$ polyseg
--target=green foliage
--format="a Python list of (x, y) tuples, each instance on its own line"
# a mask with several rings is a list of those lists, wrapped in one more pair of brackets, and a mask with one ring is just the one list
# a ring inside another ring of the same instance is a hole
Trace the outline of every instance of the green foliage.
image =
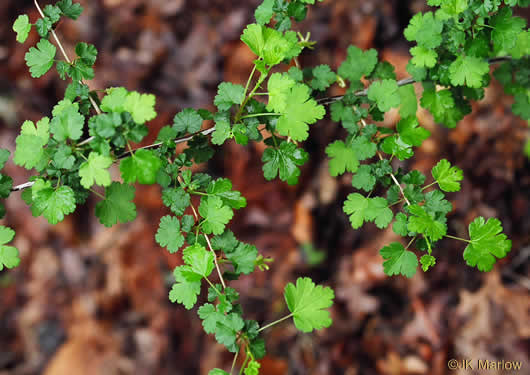
[(272, 180), (278, 175), (281, 180), (286, 182), (290, 185), (296, 184), (301, 173), (299, 166), (303, 165), (308, 159), (308, 155), (304, 150), (297, 148), (294, 144), (282, 141), (278, 147), (271, 148), (267, 148), (262, 156), (264, 176), (267, 180)]
[(16, 138), (16, 148), (14, 156), (14, 163), (27, 169), (35, 168), (40, 171), (44, 168), (47, 162), (47, 156), (44, 147), (49, 142), (50, 133), (49, 118), (45, 117), (35, 124), (30, 121), (25, 121), (22, 126), (20, 135)]
[(184, 237), (180, 231), (180, 221), (175, 217), (167, 215), (161, 218), (160, 224), (157, 232), (155, 238), (157, 243), (161, 246), (167, 248), (170, 253), (175, 253), (181, 248), (184, 243)]
[(285, 300), (293, 318), (296, 328), (303, 332), (310, 332), (315, 329), (319, 329), (331, 326), (332, 320), (329, 313), (326, 309), (331, 306), (334, 298), (334, 293), (332, 289), (328, 287), (316, 286), (310, 278), (305, 277), (297, 279), (296, 285), (290, 283), (285, 287), (284, 294)]
[(17, 34), (16, 40), (20, 43), (24, 43), (27, 39), (30, 31), (31, 29), (31, 24), (29, 23), (29, 19), (28, 15), (24, 14), (23, 15), (19, 15), (15, 22), (14, 23), (12, 28)]
[(25, 60), (27, 64), (30, 69), (31, 76), (34, 78), (38, 78), (48, 72), (53, 65), (56, 52), (56, 47), (49, 42), (47, 39), (42, 39), (37, 43), (37, 47), (31, 47), (25, 56)]
[(136, 206), (132, 201), (134, 198), (135, 189), (133, 186), (116, 182), (112, 182), (110, 186), (105, 189), (106, 194), (105, 199), (97, 203), (95, 211), (96, 215), (102, 224), (108, 227), (112, 226), (119, 222), (124, 223), (134, 220), (136, 217)]
[(386, 79), (382, 81), (378, 81), (373, 83), (368, 90), (368, 99), (375, 101), (380, 111), (385, 112), (389, 111), (392, 108), (398, 107), (400, 103), (400, 97), (398, 91), (398, 86), (396, 80)]
[(89, 155), (88, 160), (81, 165), (79, 171), (79, 175), (81, 178), (81, 185), (87, 189), (91, 188), (94, 183), (105, 187), (111, 185), (111, 177), (108, 169), (111, 165), (113, 161), (110, 157), (101, 155), (95, 152), (91, 152)]
[(374, 69), (377, 63), (377, 51), (373, 49), (367, 51), (363, 51), (355, 46), (349, 46), (347, 52), (347, 58), (341, 65), (339, 68), (338, 73), (341, 77), (345, 78), (353, 82), (359, 81), (364, 76), (368, 76)]
[(4, 226), (0, 226), (0, 271), (2, 271), (5, 267), (9, 269), (16, 267), (20, 264), (19, 252), (17, 248), (10, 246), (6, 246), (6, 244), (12, 241), (16, 233), (11, 229)]
[(432, 170), (433, 177), (436, 181), (442, 190), (448, 192), (454, 192), (460, 190), (460, 182), (463, 178), (463, 171), (457, 167), (451, 166), (450, 162), (445, 159), (443, 159), (437, 163), (437, 164)]
[(374, 222), (378, 228), (386, 228), (393, 218), (393, 212), (388, 208), (388, 204), (387, 200), (381, 197), (371, 198), (367, 198), (358, 193), (353, 193), (348, 195), (347, 199), (344, 203), (343, 211), (350, 216), (350, 221), (354, 229), (358, 229), (366, 222)]
[[(428, 4), (439, 9), (412, 17), (404, 35), (408, 41), (414, 42), (407, 70), (413, 78), (397, 82), (394, 66), (378, 59), (377, 51), (350, 46), (336, 74), (329, 65), (299, 68), (297, 58), (304, 49), (315, 47), (309, 36), (290, 30), (293, 22), (303, 21), (313, 0), (264, 0), (255, 13), (256, 22), (244, 28), (241, 39), (257, 57), (246, 86), (221, 81), (214, 100), (216, 111), (186, 108), (176, 114), (171, 124), (161, 128), (155, 145), (134, 149), (149, 133), (146, 123), (156, 117), (155, 97), (118, 87), (106, 89), (102, 99), (82, 81), (95, 78), (94, 66), (98, 53), (95, 46), (82, 42), (75, 45), (75, 60), (62, 62), (48, 38), (61, 24), (61, 18), (78, 19), (83, 9), (71, 0), (61, 0), (43, 7), (43, 14), (32, 26), (27, 15), (20, 15), (12, 25), (18, 42), (25, 43), (33, 26), (41, 38), (24, 56), (32, 77), (39, 78), (55, 66), (60, 79), (70, 79), (64, 98), (52, 109), (52, 115), (37, 122), (25, 121), (17, 138), (14, 164), (38, 171), (32, 185), (21, 194), (35, 216), (41, 215), (54, 224), (62, 220), (92, 193), (103, 199), (96, 204), (96, 215), (105, 227), (128, 222), (136, 218), (133, 183), (161, 185), (163, 205), (173, 214), (162, 217), (154, 240), (172, 254), (188, 243), (182, 254), (184, 265), (175, 268), (169, 299), (191, 309), (196, 305), (203, 282), (208, 285), (207, 302), (197, 309), (205, 331), (230, 351), (246, 357), (242, 372), (248, 375), (259, 374), (259, 359), (265, 355), (265, 344), (259, 332), (292, 316), (296, 327), (305, 333), (331, 325), (329, 311), (334, 295), (330, 288), (316, 285), (307, 277), (285, 287), (285, 298), (290, 314), (261, 328), (257, 321), (245, 320), (237, 291), (226, 284), (258, 269), (267, 270), (273, 259), (262, 257), (254, 245), (239, 241), (227, 227), (236, 210), (246, 206), (247, 201), (228, 179), (195, 172), (194, 164), (204, 163), (214, 155), (214, 148), (232, 139), (242, 145), (261, 141), (267, 133), (262, 159), (264, 176), (268, 181), (277, 177), (291, 185), (297, 184), (308, 155), (302, 143), (309, 138), (310, 125), (324, 118), (329, 103), (331, 121), (340, 123), (347, 133), (343, 140), (334, 139), (322, 147), (329, 158), (329, 169), (332, 177), (352, 172), (352, 187), (367, 192), (366, 197), (357, 192), (349, 193), (343, 207), (354, 230), (371, 221), (381, 230), (391, 224), (394, 233), (407, 240), (407, 247), (396, 241), (380, 249), (385, 274), (412, 277), (420, 264), (424, 272), (436, 265), (435, 244), (445, 236), (467, 242), (463, 255), (467, 264), (482, 271), (491, 270), (496, 260), (505, 257), (512, 247), (497, 219), (476, 218), (469, 226), (469, 241), (448, 234), (447, 216), (453, 207), (442, 192), (458, 192), (464, 173), (443, 158), (431, 171), (435, 182), (425, 185), (426, 176), (416, 170), (409, 171), (393, 166), (391, 159), (408, 160), (431, 134), (417, 119), (418, 101), (412, 81), (422, 82), (421, 106), (431, 113), (435, 122), (453, 129), (471, 110), (470, 100), (481, 100), (490, 81), (490, 64), (505, 60), (493, 74), (514, 99), (512, 112), (526, 120), (530, 119), (529, 36), (525, 19), (513, 16), (512, 6), (529, 6), (529, 1), (428, 0)], [(14, 231), (0, 225), (0, 270), (17, 266), (20, 261), (17, 249), (5, 244), (13, 240)], [(401, 118), (394, 128), (377, 125), (392, 108), (398, 108)], [(0, 173), (0, 199), (9, 197), (14, 180)], [(305, 244), (303, 248), (310, 264), (321, 262), (325, 254)], [(336, 84), (345, 89), (344, 97), (325, 98), (326, 90)], [(112, 182), (109, 167), (119, 160), (122, 183)], [(10, 152), (0, 149), (0, 168), (7, 162)], [(91, 190), (95, 184), (105, 188), (105, 196)], [(206, 121), (215, 123), (215, 129), (200, 130)], [(216, 368), (210, 374), (228, 374)], [(0, 203), (0, 219), (6, 212)], [(184, 151), (176, 146), (187, 141)], [(424, 254), (416, 255), (413, 246)]]
[(325, 114), (325, 110), (323, 106), (317, 104), (315, 100), (310, 98), (310, 91), (308, 87), (300, 84), (296, 84), (291, 88), (286, 100), (285, 107), (280, 116), (277, 124), (276, 129), (280, 135), (287, 136), (296, 141), (302, 141), (308, 138), (308, 124), (314, 124), (317, 120), (322, 119)]
[(233, 217), (233, 212), (231, 208), (223, 203), (223, 200), (217, 196), (210, 196), (202, 199), (199, 208), (199, 213), (204, 220), (201, 224), (203, 231), (207, 234), (220, 234), (223, 232), (226, 225)]
[(155, 184), (157, 174), (162, 165), (162, 161), (150, 150), (140, 149), (129, 157), (124, 159), (120, 164), (120, 169), (123, 180), (127, 183), (133, 183), (137, 181), (142, 184)]
[(501, 223), (498, 219), (492, 218), (485, 221), (484, 217), (479, 217), (469, 224), (469, 233), (470, 239), (469, 243), (464, 251), (463, 256), (467, 264), (477, 268), (482, 271), (490, 271), (496, 261), (495, 257), (498, 258), (504, 258), (511, 249), (511, 242), (505, 234), (501, 233), (503, 229)]
[(402, 244), (395, 242), (387, 246), (383, 247), (380, 251), (381, 256), (385, 259), (383, 265), (385, 274), (389, 276), (402, 274), (407, 277), (412, 277), (416, 272), (418, 264), (418, 259), (414, 253), (405, 249)]

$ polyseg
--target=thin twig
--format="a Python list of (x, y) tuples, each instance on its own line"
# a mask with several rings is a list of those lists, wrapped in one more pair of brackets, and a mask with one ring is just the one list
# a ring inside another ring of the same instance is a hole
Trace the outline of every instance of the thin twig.
[[(212, 246), (209, 237), (204, 232), (203, 235), (211, 252), (213, 256), (215, 266), (222, 285), (224, 290), (225, 288), (226, 290), (226, 284), (223, 277), (217, 260), (217, 256)], [(190, 204), (194, 216), (196, 221), (199, 222), (199, 217), (197, 212), (193, 204)], [(182, 179), (179, 174), (178, 179), (178, 180), (181, 184), (183, 183)]]
[[(63, 56), (69, 65), (70, 63), (71, 65), (71, 61), (66, 52), (63, 46), (54, 29), (52, 27), (51, 33)], [(89, 94), (89, 100), (91, 104), (97, 113), (98, 114), (102, 114), (101, 110), (97, 104)], [(41, 8), (37, 0), (34, 0), (34, 3), (38, 11), (42, 18), (46, 17)], [(83, 80), (79, 81), (83, 84)]]
[[(198, 132), (187, 137), (180, 138), (174, 141), (177, 144), (186, 142), (192, 139), (195, 135), (200, 134), (207, 136), (215, 131), (215, 126), (211, 127), (211, 128)], [(318, 104), (328, 105), (343, 99), (344, 95), (335, 96), (317, 99)], [(20, 191), (32, 186), (34, 182), (26, 182), (12, 188), (12, 191)], [(487, 60), (491, 64), (513, 60), (508, 56), (503, 57), (498, 57)], [(398, 86), (402, 86), (415, 83), (416, 81), (410, 77), (397, 82)], [(133, 152), (140, 149), (155, 149), (161, 146), (162, 142), (149, 145), (133, 150)], [(82, 146), (91, 142), (95, 137), (90, 137), (77, 144), (78, 146)], [(355, 93), (356, 96), (367, 96), (368, 88)], [(116, 160), (120, 160), (131, 155), (131, 152), (127, 152), (119, 156), (118, 156)], [(52, 32), (61, 49), (63, 49), (53, 30)], [(34, 1), (41, 15), (43, 14), (36, 0)], [(391, 175), (395, 183), (396, 179), (395, 176)], [(96, 104), (96, 113), (99, 109)], [(410, 203), (407, 199), (407, 204), (410, 205)], [(400, 185), (401, 193), (403, 191)], [(66, 53), (65, 58), (67, 59)]]
[[(390, 175), (393, 181), (398, 187), (407, 205), (411, 205), (411, 204), (405, 195), (404, 191), (401, 186), (399, 182), (393, 173), (390, 173)], [(380, 153), (381, 152), (377, 151), (377, 155), (381, 161), (382, 160), (384, 159)], [(364, 119), (361, 118), (361, 122), (363, 126), (364, 127), (368, 126), (367, 125)]]
[[(344, 98), (344, 95), (340, 95), (336, 96), (328, 97), (317, 99), (318, 104), (326, 105), (331, 104), (335, 102), (340, 101)], [(489, 59), (488, 62), (489, 64), (493, 64), (506, 61), (510, 61), (513, 59), (509, 56), (498, 57)], [(398, 86), (404, 86), (410, 84), (418, 82), (411, 77), (409, 77), (396, 82)], [(367, 96), (369, 87), (365, 89), (358, 91), (353, 94), (356, 96)], [(522, 58), (528, 57), (527, 55)]]

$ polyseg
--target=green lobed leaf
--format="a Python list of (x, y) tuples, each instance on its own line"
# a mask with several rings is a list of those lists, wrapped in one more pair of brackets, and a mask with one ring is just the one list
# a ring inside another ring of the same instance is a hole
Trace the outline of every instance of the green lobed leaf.
[(239, 209), (245, 207), (247, 204), (246, 198), (242, 197), (240, 191), (232, 191), (232, 183), (229, 179), (225, 178), (220, 178), (209, 183), (207, 190), (207, 194), (211, 196), (217, 196), (221, 198), (224, 203), (234, 209)]
[(178, 218), (168, 215), (161, 218), (158, 230), (155, 237), (156, 242), (161, 246), (167, 248), (170, 253), (176, 253), (184, 243), (184, 237), (180, 231), (180, 223)]
[(197, 110), (191, 108), (187, 108), (176, 114), (173, 120), (173, 127), (179, 134), (183, 134), (188, 133), (192, 134), (199, 131), (201, 127), (203, 122), (203, 118), (199, 114)]
[(285, 74), (277, 73), (273, 73), (270, 77), (267, 84), (268, 86), (269, 98), (267, 106), (267, 110), (276, 112), (281, 113), (285, 110), (287, 99), (291, 92), (291, 89), (296, 83), (289, 75)]
[(278, 147), (272, 148), (270, 147), (265, 150), (262, 157), (262, 161), (264, 162), (263, 169), (265, 179), (270, 180), (274, 179), (278, 175), (281, 180), (286, 182), (290, 185), (296, 184), (301, 173), (299, 166), (303, 165), (308, 159), (308, 153), (301, 148), (297, 148), (295, 144), (282, 141)]
[(190, 266), (180, 266), (175, 268), (173, 273), (175, 281), (169, 293), (169, 300), (174, 303), (177, 302), (183, 305), (187, 310), (192, 309), (196, 302), (198, 294), (200, 293), (201, 283), (200, 278), (197, 280), (186, 276), (186, 270), (189, 275)]
[(76, 20), (81, 14), (83, 10), (82, 6), (81, 5), (77, 3), (73, 3), (73, 1), (71, 0), (61, 0), (55, 5), (60, 8), (62, 13), (69, 18)]
[(323, 118), (325, 114), (324, 106), (318, 105), (316, 101), (310, 97), (310, 89), (306, 86), (301, 84), (297, 84), (291, 88), (290, 93), (287, 98), (285, 108), (278, 120), (276, 128), (279, 134), (290, 137), (296, 141), (302, 141), (308, 138), (308, 134), (309, 124), (313, 124), (318, 120)]
[(371, 49), (366, 52), (355, 46), (349, 46), (347, 50), (347, 58), (341, 65), (338, 70), (338, 75), (351, 81), (358, 81), (364, 76), (370, 75), (374, 69), (377, 63), (377, 57), (378, 53), (375, 49)]
[(15, 235), (15, 231), (9, 228), (4, 226), (0, 226), (0, 272), (5, 268), (11, 269), (17, 267), (20, 263), (19, 252), (17, 248), (10, 246), (6, 246), (6, 244), (12, 241)]
[(52, 113), (53, 117), (50, 124), (50, 129), (54, 139), (60, 142), (64, 142), (68, 139), (76, 140), (80, 139), (83, 133), (83, 129), (85, 122), (85, 118), (79, 111), (79, 107), (78, 103), (74, 103), (67, 99), (64, 99), (54, 106)]
[(343, 208), (344, 212), (350, 216), (350, 221), (353, 228), (356, 229), (360, 228), (365, 222), (374, 222), (378, 228), (385, 228), (392, 221), (393, 215), (392, 211), (388, 206), (387, 200), (381, 197), (371, 198), (367, 198), (358, 193), (353, 193), (348, 195), (347, 199), (344, 203)]
[(169, 208), (175, 214), (179, 216), (183, 215), (185, 210), (189, 206), (191, 202), (190, 195), (185, 191), (181, 188), (169, 188), (162, 191), (162, 200), (165, 206)]
[(207, 235), (212, 233), (217, 235), (223, 232), (227, 223), (233, 218), (233, 210), (228, 206), (223, 204), (223, 202), (221, 198), (217, 196), (209, 196), (201, 198), (201, 203), (199, 207), (199, 214), (204, 220), (201, 225), (202, 229)]
[(508, 7), (504, 7), (499, 10), (499, 12), (491, 17), (490, 23), (493, 28), (491, 35), (491, 39), (493, 43), (495, 52), (507, 51), (515, 47), (518, 36), (526, 26), (526, 21), (522, 18), (512, 16), (512, 10)]
[(389, 111), (392, 107), (398, 107), (400, 104), (400, 96), (398, 92), (398, 86), (396, 81), (387, 79), (386, 80), (378, 81), (371, 84), (368, 90), (368, 99), (375, 101), (380, 111), (385, 112)]
[(133, 155), (122, 160), (120, 166), (121, 175), (125, 183), (133, 183), (137, 181), (142, 184), (146, 184), (150, 185), (155, 183), (157, 174), (162, 165), (162, 161), (153, 151), (144, 149), (138, 149)]
[(113, 161), (111, 157), (101, 155), (96, 152), (91, 152), (89, 155), (88, 160), (81, 164), (79, 171), (79, 175), (81, 178), (81, 185), (87, 189), (91, 188), (93, 184), (96, 184), (105, 187), (111, 185), (111, 178), (108, 169), (112, 164)]
[(305, 277), (303, 278), (298, 278), (295, 285), (291, 283), (287, 284), (284, 290), (284, 296), (289, 310), (293, 317), (296, 328), (303, 332), (310, 332), (316, 329), (322, 329), (330, 326), (332, 322), (328, 309), (332, 305), (334, 297), (334, 293), (332, 289), (328, 287), (316, 286), (310, 278)]
[(451, 166), (450, 161), (443, 159), (438, 162), (436, 166), (432, 168), (432, 175), (440, 187), (441, 190), (448, 192), (454, 192), (459, 191), (461, 187), (459, 181), (463, 180), (463, 171), (459, 168), (455, 166)]
[(45, 181), (39, 178), (32, 187), (31, 192), (32, 207), (31, 207), (33, 216), (41, 216), (41, 215), (47, 219), (49, 223), (54, 225), (63, 220), (65, 216), (75, 211), (76, 204), (74, 191), (68, 186), (62, 186), (55, 188), (52, 187), (50, 181)]
[(447, 228), (445, 221), (437, 220), (426, 211), (425, 208), (416, 204), (408, 206), (408, 210), (412, 216), (409, 217), (408, 230), (414, 232), (421, 233), (428, 237), (434, 241), (441, 239), (447, 232)]
[(449, 73), (452, 84), (456, 86), (466, 86), (474, 88), (479, 88), (483, 86), (484, 76), (489, 73), (489, 65), (487, 61), (473, 56), (464, 56), (460, 55), (449, 67)]
[(417, 256), (412, 252), (405, 249), (401, 243), (394, 242), (389, 245), (384, 247), (380, 250), (380, 254), (385, 260), (383, 264), (384, 273), (389, 276), (397, 275), (401, 274), (409, 278), (413, 276), (416, 272), (418, 264)]
[(353, 176), (352, 181), (352, 186), (358, 189), (362, 189), (367, 192), (371, 191), (374, 187), (376, 183), (376, 177), (372, 173), (372, 169), (370, 165), (361, 165), (357, 171)]
[(335, 82), (337, 78), (336, 74), (332, 71), (328, 65), (319, 65), (313, 69), (313, 78), (310, 84), (311, 87), (316, 90), (323, 91), (329, 87)]
[(44, 146), (48, 143), (50, 135), (49, 130), (49, 117), (44, 117), (35, 124), (30, 121), (25, 121), (22, 126), (20, 135), (16, 139), (16, 147), (13, 160), (16, 165), (22, 166), (28, 169), (36, 168), (38, 170), (42, 170), (46, 165), (48, 158)]
[(16, 40), (20, 43), (24, 43), (27, 39), (32, 26), (29, 22), (29, 18), (27, 14), (23, 14), (18, 16), (13, 25), (12, 28), (17, 34)]
[(442, 42), (442, 36), (443, 22), (442, 22), (435, 18), (432, 12), (428, 12), (424, 14), (418, 13), (411, 19), (407, 28), (405, 29), (404, 34), (407, 40), (412, 41), (416, 41), (421, 46), (430, 49), (438, 47)]
[(476, 267), (481, 271), (486, 272), (491, 270), (496, 261), (496, 258), (504, 258), (511, 249), (512, 244), (505, 234), (501, 233), (503, 229), (500, 221), (495, 218), (491, 218), (486, 221), (483, 217), (479, 217), (469, 224), (469, 230), (470, 242), (464, 251), (463, 256), (469, 266)]
[(346, 145), (343, 141), (335, 141), (327, 146), (325, 151), (330, 159), (329, 163), (329, 167), (330, 175), (335, 177), (343, 174), (347, 171), (348, 172), (356, 172), (359, 166), (359, 162), (357, 158), (356, 153), (354, 148)]
[(123, 109), (131, 114), (134, 121), (138, 124), (142, 124), (155, 118), (156, 116), (156, 112), (154, 108), (156, 99), (154, 95), (150, 94), (141, 94), (137, 92), (130, 92), (127, 96), (123, 105)]
[(42, 39), (37, 43), (36, 48), (32, 46), (25, 55), (25, 60), (27, 64), (30, 69), (31, 76), (34, 78), (38, 78), (48, 72), (53, 65), (56, 52), (56, 47), (50, 43), (47, 39)]
[(418, 119), (415, 116), (413, 117), (404, 118), (398, 122), (397, 126), (397, 130), (399, 134), (401, 139), (406, 143), (418, 147), (429, 137), (431, 133), (427, 130), (419, 125)]
[(233, 105), (237, 104), (239, 105), (243, 103), (244, 97), (244, 87), (240, 85), (235, 84), (228, 82), (222, 82), (218, 88), (218, 92), (214, 100), (214, 103), (220, 111), (229, 110)]
[(134, 198), (135, 190), (133, 186), (116, 182), (112, 182), (105, 190), (106, 195), (105, 199), (97, 203), (95, 209), (96, 215), (104, 226), (110, 227), (119, 222), (124, 223), (129, 222), (135, 219), (137, 214), (135, 204), (132, 202)]

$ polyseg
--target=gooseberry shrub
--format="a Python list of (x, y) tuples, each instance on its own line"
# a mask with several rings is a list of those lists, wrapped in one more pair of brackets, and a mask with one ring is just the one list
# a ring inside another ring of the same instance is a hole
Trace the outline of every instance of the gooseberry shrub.
[[(246, 375), (257, 374), (266, 348), (260, 332), (290, 317), (302, 333), (329, 327), (332, 322), (328, 309), (334, 300), (333, 290), (304, 277), (286, 285), (284, 294), (289, 314), (268, 325), (245, 319), (237, 291), (228, 285), (230, 281), (270, 267), (271, 259), (263, 257), (255, 246), (239, 241), (227, 227), (236, 210), (246, 207), (246, 200), (227, 178), (215, 179), (204, 173), (192, 173), (191, 165), (208, 162), (218, 147), (230, 140), (242, 145), (264, 141), (263, 174), (267, 180), (279, 179), (290, 185), (297, 184), (302, 168), (309, 156), (302, 146), (313, 124), (327, 116), (345, 129), (347, 137), (332, 141), (326, 148), (330, 176), (352, 175), (352, 191), (342, 206), (355, 230), (372, 221), (381, 230), (390, 226), (404, 240), (391, 243), (380, 249), (385, 274), (412, 277), (420, 267), (425, 273), (436, 264), (436, 243), (446, 237), (464, 242), (463, 259), (470, 266), (487, 272), (512, 249), (499, 219), (478, 217), (469, 224), (469, 239), (449, 235), (446, 216), (453, 209), (445, 194), (460, 191), (463, 171), (445, 159), (438, 161), (428, 177), (416, 170), (395, 169), (392, 160), (408, 160), (431, 134), (417, 120), (418, 99), (412, 84), (418, 83), (423, 89), (419, 102), (442, 127), (453, 128), (471, 111), (470, 101), (484, 98), (484, 89), (491, 83), (490, 68), (508, 95), (514, 95), (513, 113), (530, 121), (529, 35), (525, 20), (512, 14), (515, 6), (528, 7), (529, 0), (427, 0), (433, 11), (415, 14), (404, 32), (405, 38), (412, 43), (407, 70), (411, 77), (397, 81), (393, 65), (378, 59), (378, 51), (349, 46), (346, 58), (335, 71), (328, 65), (301, 68), (297, 56), (316, 45), (309, 35), (292, 30), (293, 23), (303, 20), (314, 0), (266, 0), (255, 10), (255, 21), (242, 31), (241, 39), (256, 56), (246, 86), (225, 82), (220, 83), (214, 102), (217, 111), (187, 108), (178, 113), (171, 124), (160, 129), (155, 145), (133, 148), (150, 132), (147, 123), (155, 118), (155, 96), (118, 87), (107, 88), (103, 94), (90, 90), (85, 81), (95, 78), (94, 64), (98, 53), (94, 45), (78, 42), (73, 60), (66, 53), (55, 30), (62, 17), (77, 19), (84, 9), (71, 0), (62, 0), (43, 8), (35, 1), (40, 17), (32, 24), (27, 14), (18, 16), (13, 26), (18, 42), (24, 43), (33, 28), (41, 38), (24, 56), (31, 76), (37, 79), (54, 68), (61, 79), (70, 81), (64, 95), (47, 116), (36, 122), (23, 122), (13, 158), (14, 164), (36, 172), (29, 182), (14, 187), (12, 178), (0, 173), (0, 195), (2, 199), (19, 190), (34, 216), (43, 216), (55, 225), (93, 194), (100, 198), (94, 210), (101, 224), (108, 227), (136, 219), (135, 184), (159, 184), (163, 201), (169, 213), (161, 219), (154, 240), (172, 254), (182, 250), (183, 265), (176, 267), (169, 299), (189, 309), (196, 307), (201, 290), (207, 290), (207, 301), (196, 310), (206, 333), (211, 334), (231, 352), (244, 357), (241, 369)], [(0, 226), (0, 269), (16, 267), (21, 261), (17, 248), (7, 245), (15, 235), (11, 228)], [(393, 107), (399, 110), (400, 119), (394, 129), (377, 125)], [(112, 181), (109, 169), (115, 163), (119, 163), (122, 181)], [(345, 89), (342, 96), (327, 97), (325, 92), (335, 84)], [(8, 150), (0, 150), (0, 170), (10, 157)], [(176, 153), (176, 145), (186, 142), (186, 150)], [(211, 120), (216, 125), (203, 130), (204, 121)], [(214, 369), (209, 374), (228, 374), (225, 370)], [(197, 196), (200, 202), (196, 208), (190, 197)], [(95, 185), (104, 188), (104, 195), (95, 190)], [(2, 204), (0, 216), (6, 215)]]

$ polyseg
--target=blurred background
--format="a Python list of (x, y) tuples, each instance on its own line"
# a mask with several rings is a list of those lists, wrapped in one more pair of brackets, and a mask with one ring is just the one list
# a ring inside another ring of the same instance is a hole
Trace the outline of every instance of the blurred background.
[[(243, 277), (232, 285), (239, 291), (246, 318), (267, 323), (284, 315), (283, 287), (303, 274), (335, 289), (337, 299), (332, 309), (333, 326), (313, 334), (299, 334), (291, 323), (283, 323), (265, 332), (268, 355), (261, 361), (263, 374), (446, 374), (448, 359), (523, 360), (523, 373), (529, 374), (530, 326), (530, 165), (522, 151), (528, 125), (510, 113), (511, 100), (494, 79), (483, 101), (473, 104), (473, 111), (453, 131), (434, 124), (430, 114), (420, 109), (419, 122), (433, 133), (411, 160), (398, 164), (407, 169), (416, 168), (430, 176), (429, 170), (443, 156), (464, 170), (463, 191), (448, 195), (455, 208), (449, 218), (449, 232), (466, 238), (468, 223), (478, 215), (500, 218), (513, 245), (512, 252), (487, 275), (465, 265), (462, 255), (464, 247), (460, 242), (444, 239), (435, 251), (437, 265), (426, 274), (420, 271), (411, 279), (384, 276), (379, 248), (397, 239), (390, 228), (382, 232), (370, 223), (355, 232), (342, 210), (343, 200), (352, 191), (350, 174), (338, 179), (329, 177), (324, 150), (328, 143), (344, 135), (340, 127), (324, 119), (311, 127), (310, 138), (303, 146), (311, 155), (297, 186), (290, 187), (279, 181), (266, 182), (261, 171), (263, 143), (243, 147), (231, 142), (220, 148), (211, 162), (196, 169), (229, 178), (248, 200), (248, 206), (236, 213), (231, 228), (241, 240), (255, 244), (263, 255), (275, 258), (270, 270)], [(17, 192), (6, 201), (8, 212), (2, 223), (16, 229), (15, 245), (21, 252), (22, 264), (14, 270), (0, 272), (0, 374), (82, 375), (87, 374), (206, 374), (213, 366), (229, 369), (233, 356), (203, 332), (195, 310), (190, 311), (168, 301), (172, 267), (180, 264), (180, 255), (171, 255), (153, 242), (159, 218), (165, 214), (158, 186), (138, 186), (136, 198), (139, 214), (135, 222), (104, 229), (92, 213), (98, 198), (93, 196), (62, 223), (51, 227), (43, 218), (33, 218)], [(92, 89), (120, 86), (156, 95), (159, 116), (149, 124), (151, 131), (144, 144), (152, 143), (161, 127), (172, 122), (173, 115), (185, 107), (212, 109), (216, 88), (221, 80), (244, 84), (250, 72), (254, 55), (238, 40), (242, 29), (251, 22), (258, 0), (99, 0), (81, 2), (85, 10), (79, 21), (62, 21), (57, 31), (70, 56), (78, 40), (94, 44), (99, 52)], [(326, 63), (336, 70), (345, 57), (348, 44), (377, 49), (381, 57), (395, 65), (398, 79), (406, 77), (409, 46), (401, 34), (414, 13), (426, 10), (425, 1), (329, 0), (311, 8), (307, 20), (294, 26), (302, 32), (311, 31), (318, 48), (304, 51), (300, 60), (302, 67)], [(24, 45), (17, 44), (11, 26), (19, 13), (28, 13), (33, 23), (39, 15), (30, 0), (1, 0), (0, 9), (0, 147), (14, 151), (15, 140), (22, 122), (50, 115), (52, 106), (64, 96), (65, 84), (53, 70), (38, 80), (31, 79), (24, 61), (24, 52), (38, 40), (34, 30)], [(25, 182), (31, 174), (9, 162), (6, 168), (17, 184)], [(384, 125), (394, 126), (398, 119), (397, 111), (388, 113)], [(119, 178), (119, 168), (114, 167), (113, 176)], [(494, 369), (487, 374), (504, 374)]]

